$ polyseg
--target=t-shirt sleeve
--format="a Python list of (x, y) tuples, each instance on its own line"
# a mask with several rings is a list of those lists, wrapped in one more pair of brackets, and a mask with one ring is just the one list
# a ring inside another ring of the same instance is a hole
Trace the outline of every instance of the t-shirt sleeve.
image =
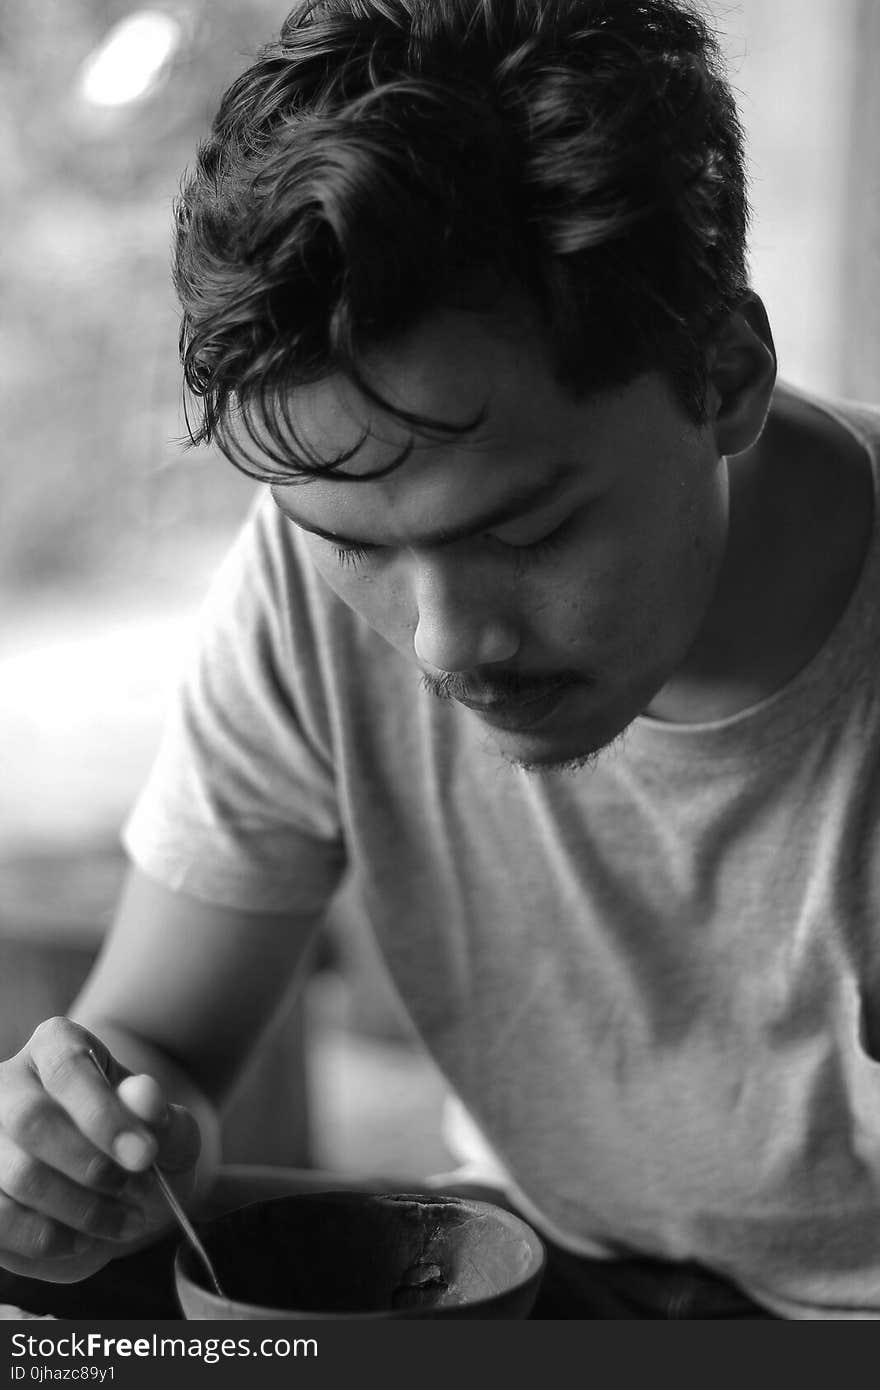
[(168, 887), (220, 905), (258, 911), (313, 912), (324, 907), (341, 879), (345, 858), (334, 776), (333, 719), (327, 695), (319, 594), (289, 528), (267, 493), (261, 495), (212, 584), (196, 625), (196, 641), (168, 713), (154, 764), (121, 834), (132, 862)]

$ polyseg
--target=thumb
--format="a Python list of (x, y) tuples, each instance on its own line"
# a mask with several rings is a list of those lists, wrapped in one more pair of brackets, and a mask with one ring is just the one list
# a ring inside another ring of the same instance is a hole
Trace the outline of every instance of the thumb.
[(199, 1128), (191, 1112), (184, 1107), (168, 1103), (160, 1086), (151, 1076), (141, 1074), (127, 1077), (119, 1085), (117, 1089), (120, 1100), (136, 1117), (150, 1126), (159, 1144), (156, 1161), (163, 1170), (182, 1171), (194, 1166), (201, 1148), (201, 1140)]

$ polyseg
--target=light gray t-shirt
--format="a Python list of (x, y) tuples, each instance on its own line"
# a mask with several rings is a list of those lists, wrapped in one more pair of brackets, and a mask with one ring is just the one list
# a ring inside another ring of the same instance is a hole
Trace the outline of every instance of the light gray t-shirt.
[[(265, 495), (217, 577), (201, 618), (201, 639), (149, 779), (125, 832), (129, 852), (146, 873), (206, 900), (254, 909), (309, 910), (326, 902), (348, 865), (393, 980), (426, 1045), (508, 1170), (516, 1194), (536, 1226), (572, 1249), (599, 1256), (646, 1255), (697, 1259), (726, 1275), (770, 1308), (790, 1317), (880, 1317), (880, 707), (877, 678), (880, 626), (880, 540), (876, 531), (857, 587), (829, 640), (808, 666), (774, 696), (733, 718), (679, 727), (640, 718), (594, 768), (572, 773), (526, 773), (503, 762), (472, 712), (422, 691), (417, 671), (340, 602), (314, 570), (295, 532)], [(833, 408), (870, 451), (877, 488), (880, 411), (850, 405)]]

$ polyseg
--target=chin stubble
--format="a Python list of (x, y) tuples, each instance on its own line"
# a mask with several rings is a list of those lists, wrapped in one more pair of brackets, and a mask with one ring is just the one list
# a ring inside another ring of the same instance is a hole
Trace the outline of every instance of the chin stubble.
[(512, 768), (532, 776), (549, 775), (576, 775), (586, 771), (593, 771), (601, 760), (622, 751), (627, 730), (624, 730), (614, 736), (601, 746), (574, 757), (557, 760), (536, 760), (514, 755), (503, 749), (496, 749), (502, 760)]

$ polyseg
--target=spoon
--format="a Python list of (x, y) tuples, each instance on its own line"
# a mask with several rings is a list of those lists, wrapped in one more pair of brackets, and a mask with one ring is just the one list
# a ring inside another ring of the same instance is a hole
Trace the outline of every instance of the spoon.
[[(210, 1258), (192, 1223), (157, 1164), (152, 1162), (151, 1171), (169, 1207), (184, 1235), (200, 1261), (216, 1294), (223, 1299), (227, 1297), (220, 1283)], [(110, 1079), (93, 1049), (89, 1049), (88, 1054), (106, 1084), (113, 1089)]]

